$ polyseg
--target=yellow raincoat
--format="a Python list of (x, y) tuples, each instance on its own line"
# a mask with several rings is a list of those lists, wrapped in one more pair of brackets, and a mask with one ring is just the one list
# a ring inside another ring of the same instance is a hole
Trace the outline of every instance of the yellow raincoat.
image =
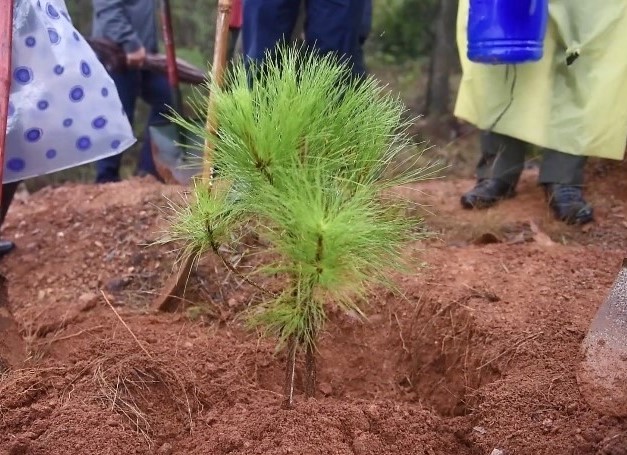
[[(542, 61), (517, 65), (487, 65), (470, 62), (466, 56), (467, 38), (466, 34), (469, 0), (460, 0), (457, 22), (457, 38), (463, 73), (454, 115), (481, 128), (514, 137), (532, 144), (571, 154), (616, 159), (623, 159), (627, 136), (627, 0), (550, 0), (550, 19), (544, 46), (544, 55)], [(566, 61), (575, 59), (569, 66)]]

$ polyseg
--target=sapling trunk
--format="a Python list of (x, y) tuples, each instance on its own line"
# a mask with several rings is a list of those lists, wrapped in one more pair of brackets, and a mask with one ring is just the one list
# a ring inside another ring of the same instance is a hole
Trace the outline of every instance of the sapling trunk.
[(305, 396), (308, 398), (315, 398), (317, 375), (315, 353), (315, 348), (312, 343), (308, 343), (306, 348), (305, 359)]
[[(317, 332), (314, 321), (310, 318), (306, 319), (311, 322), (308, 324), (311, 335), (311, 339), (306, 343), (305, 362), (305, 394), (307, 398), (312, 398), (315, 396), (317, 376), (315, 354), (315, 344), (317, 337)], [(316, 305), (314, 298), (314, 289), (319, 282), (323, 269), (321, 264), (324, 252), (324, 238), (322, 234), (318, 234), (317, 237), (315, 258), (316, 270), (316, 274), (313, 280), (307, 301), (307, 305)]]
[(296, 355), (298, 344), (295, 337), (291, 335), (287, 345), (287, 355), (284, 386), (284, 395), (283, 408), (290, 409), (293, 407), (293, 400), (295, 376)]

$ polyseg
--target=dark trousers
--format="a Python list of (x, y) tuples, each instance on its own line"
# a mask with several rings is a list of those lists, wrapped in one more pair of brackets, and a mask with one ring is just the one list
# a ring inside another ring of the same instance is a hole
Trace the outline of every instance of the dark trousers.
[[(492, 178), (497, 179), (513, 185), (517, 183), (524, 168), (526, 154), (530, 150), (530, 145), (523, 141), (507, 136), (495, 133), (483, 132), (481, 136), (481, 148), (482, 154), (476, 170), (478, 180)], [(542, 160), (540, 168), (539, 183), (544, 184), (552, 183), (578, 186), (583, 185), (586, 157), (573, 155), (549, 149), (542, 149)]]
[(372, 25), (372, 0), (365, 0), (365, 2), (360, 29), (358, 36), (358, 44), (354, 56), (355, 73), (365, 75), (367, 72), (364, 53), (364, 46), (369, 36)]
[[(307, 44), (312, 46), (323, 54), (333, 53), (353, 66), (353, 73), (362, 77), (363, 69), (354, 64), (359, 58), (359, 39), (366, 0), (307, 0), (306, 5), (305, 40)], [(262, 61), (268, 51), (274, 49), (277, 43), (290, 41), (299, 13), (300, 0), (245, 0), (243, 6), (243, 22), (242, 33), (244, 54), (246, 61)]]
[(7, 183), (2, 185), (2, 193), (0, 203), (0, 227), (3, 224), (10, 206), (15, 194), (18, 187), (21, 182), (17, 181), (15, 182)]
[[(162, 74), (146, 71), (133, 70), (129, 71), (112, 73), (111, 76), (117, 88), (124, 110), (133, 126), (137, 98), (141, 97), (151, 107), (137, 166), (137, 173), (154, 175), (158, 177), (152, 157), (150, 137), (148, 126), (165, 121), (162, 114), (170, 112), (168, 107), (172, 102), (171, 92), (166, 76)], [(96, 183), (102, 183), (120, 181), (119, 173), (122, 157), (121, 153), (96, 162)]]

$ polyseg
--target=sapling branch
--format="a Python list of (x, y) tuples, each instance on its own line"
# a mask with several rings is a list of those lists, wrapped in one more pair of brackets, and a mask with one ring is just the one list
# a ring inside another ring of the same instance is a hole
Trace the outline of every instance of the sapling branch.
[(239, 271), (236, 268), (222, 253), (219, 248), (219, 245), (212, 239), (210, 243), (211, 248), (214, 253), (221, 261), (226, 268), (233, 273), (238, 277), (248, 284), (267, 295), (277, 299), (279, 295), (267, 289), (250, 279)]

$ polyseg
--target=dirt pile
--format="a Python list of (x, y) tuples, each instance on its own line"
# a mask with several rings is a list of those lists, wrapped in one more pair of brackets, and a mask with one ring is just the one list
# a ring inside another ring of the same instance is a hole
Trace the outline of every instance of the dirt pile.
[[(625, 170), (621, 166), (601, 170), (589, 194), (598, 207), (599, 223), (587, 229), (561, 227), (550, 220), (530, 174), (525, 177), (519, 197), (490, 212), (470, 213), (457, 209), (457, 194), (469, 181), (431, 182), (420, 187), (426, 194), (413, 192), (438, 215), (427, 221), (441, 236), (407, 251), (427, 266), (413, 275), (396, 277), (403, 295), (372, 293), (367, 323), (335, 313), (320, 346), (318, 398), (288, 411), (280, 409), (283, 359), (275, 353), (273, 343), (243, 329), (240, 313), (260, 296), (211, 259), (204, 260), (190, 280), (185, 312), (174, 314), (154, 314), (147, 304), (172, 270), (175, 254), (166, 247), (151, 246), (163, 224), (164, 195), (175, 199), (181, 190), (143, 179), (96, 187), (72, 185), (43, 190), (16, 203), (10, 213), (4, 235), (17, 241), (18, 249), (0, 262), (0, 271), (9, 277), (10, 301), (28, 347), (29, 359), (24, 369), (8, 372), (0, 380), (0, 454), (110, 453), (115, 454), (399, 454), (489, 454), (496, 448), (507, 454), (625, 454), (627, 422), (596, 415), (581, 398), (575, 376), (580, 344), (594, 312), (605, 296), (620, 265), (627, 239), (621, 220), (627, 212)], [(238, 260), (242, 266), (253, 260), (244, 254)]]

